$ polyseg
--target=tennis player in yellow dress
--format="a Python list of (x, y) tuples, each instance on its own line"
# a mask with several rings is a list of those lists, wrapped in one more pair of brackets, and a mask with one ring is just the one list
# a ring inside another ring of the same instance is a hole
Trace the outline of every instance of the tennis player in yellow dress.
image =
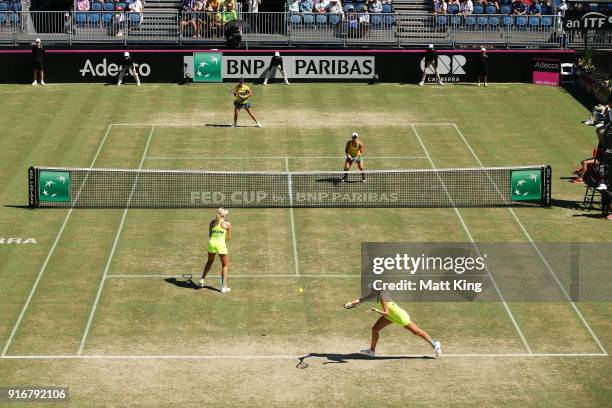
[(375, 299), (378, 307), (370, 309), (379, 314), (380, 318), (376, 322), (372, 328), (372, 332), (371, 345), (369, 349), (361, 350), (362, 354), (375, 358), (375, 353), (380, 331), (390, 324), (395, 323), (403, 327), (414, 334), (422, 338), (433, 347), (436, 357), (441, 356), (441, 345), (440, 341), (433, 340), (428, 333), (418, 327), (415, 323), (411, 321), (409, 314), (392, 300), (388, 294), (383, 291), (377, 291), (373, 289), (367, 296), (346, 303), (344, 306), (347, 310), (354, 307), (365, 301)]
[(361, 172), (362, 178), (362, 182), (366, 182), (366, 177), (364, 171), (363, 155), (364, 151), (364, 145), (359, 139), (358, 133), (354, 132), (352, 135), (351, 140), (348, 141), (345, 148), (345, 152), (346, 158), (344, 166), (344, 174), (341, 182), (346, 182), (348, 178), (348, 172), (352, 164), (356, 162), (358, 167)]
[(204, 281), (213, 264), (216, 255), (218, 255), (222, 264), (221, 283), (221, 292), (224, 293), (231, 291), (227, 284), (227, 278), (229, 263), (229, 256), (226, 244), (231, 238), (231, 225), (227, 219), (228, 211), (222, 208), (218, 208), (215, 219), (211, 221), (209, 228), (208, 253), (208, 259), (203, 271), (200, 281), (201, 287), (204, 287)]
[(255, 121), (256, 126), (261, 128), (262, 126), (257, 120), (254, 115), (251, 109), (252, 105), (249, 100), (253, 93), (249, 86), (245, 82), (243, 78), (241, 78), (239, 84), (234, 87), (232, 91), (235, 97), (234, 104), (234, 119), (232, 127), (237, 127), (237, 122), (239, 110), (244, 108), (247, 112), (250, 117)]

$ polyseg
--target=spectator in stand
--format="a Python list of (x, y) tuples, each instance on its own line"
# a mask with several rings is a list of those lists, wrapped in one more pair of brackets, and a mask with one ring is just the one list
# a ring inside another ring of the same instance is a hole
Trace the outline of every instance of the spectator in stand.
[(329, 5), (329, 0), (314, 0), (314, 12), (319, 13), (327, 13), (327, 9)]
[(434, 12), (437, 14), (446, 14), (447, 12), (447, 4), (445, 0), (437, 0), (437, 1), (434, 6)]
[(460, 1), (458, 0), (449, 0), (448, 2), (448, 6), (454, 5), (458, 7), (460, 6)]
[(382, 13), (382, 2), (379, 0), (371, 0), (368, 4), (368, 8), (371, 13)]
[(77, 3), (77, 9), (80, 11), (89, 11), (90, 9), (90, 4), (89, 0), (79, 0)]
[(295, 13), (299, 13), (300, 11), (300, 1), (298, 0), (292, 0), (292, 1), (289, 6), (289, 11)]
[(248, 0), (247, 2), (248, 10), (249, 14), (248, 15), (247, 20), (251, 26), (251, 30), (255, 33), (259, 32), (261, 25), (261, 21), (259, 15), (257, 14), (259, 10), (259, 5), (261, 4), (261, 0)]
[(566, 1), (567, 0), (561, 0), (561, 2), (558, 8), (559, 13), (563, 18), (565, 15), (565, 13), (568, 9), (568, 5)]
[(382, 3), (385, 4), (392, 4), (392, 0), (382, 0)]
[(518, 15), (522, 15), (526, 14), (527, 10), (526, 4), (521, 0), (515, 0), (512, 4), (512, 6), (513, 14)]
[(235, 3), (231, 0), (229, 0), (225, 3), (221, 18), (222, 23), (224, 26), (231, 21), (238, 19), (237, 11), (235, 9)]
[(364, 5), (364, 8), (358, 15), (359, 36), (365, 36), (369, 32), (370, 24), (370, 17), (368, 11), (367, 6)]
[(496, 10), (496, 13), (499, 13), (500, 11), (500, 6), (498, 0), (489, 0), (487, 5), (491, 6), (495, 6)]
[(483, 8), (487, 6), (488, 4), (487, 0), (478, 0), (476, 1), (479, 5), (483, 6)]
[(198, 33), (198, 29), (196, 21), (196, 16), (194, 12), (195, 5), (196, 1), (194, 0), (184, 0), (183, 5), (183, 16), (182, 20), (180, 24), (181, 28), (181, 31), (183, 31), (185, 26), (191, 25), (193, 29), (193, 38), (197, 38), (196, 37)]
[(540, 16), (541, 14), (542, 9), (540, 4), (538, 0), (533, 0), (532, 4), (530, 5), (528, 9), (528, 13), (529, 15)]
[(38, 85), (37, 81), (40, 76), (40, 84), (44, 86), (45, 85), (44, 78), (44, 61), (45, 51), (40, 38), (37, 38), (34, 43), (32, 48), (33, 66), (33, 80), (32, 85), (34, 86)]
[(354, 8), (356, 7), (350, 6), (347, 13), (346, 20), (348, 36), (351, 37), (358, 37), (358, 31), (359, 25), (358, 16)]
[(303, 13), (311, 13), (313, 10), (313, 4), (312, 0), (301, 0), (301, 1), (299, 5), (299, 11)]
[(210, 31), (208, 36), (212, 38), (212, 28), (215, 27), (217, 37), (220, 37), (222, 35), (221, 18), (221, 14), (222, 9), (221, 0), (207, 0), (205, 10), (206, 11), (208, 27)]
[(330, 0), (330, 2), (327, 9), (328, 13), (333, 14), (343, 14), (343, 11), (341, 3), (339, 0)]
[(463, 0), (460, 5), (460, 9), (459, 13), (465, 16), (471, 15), (473, 12), (473, 4), (472, 0)]

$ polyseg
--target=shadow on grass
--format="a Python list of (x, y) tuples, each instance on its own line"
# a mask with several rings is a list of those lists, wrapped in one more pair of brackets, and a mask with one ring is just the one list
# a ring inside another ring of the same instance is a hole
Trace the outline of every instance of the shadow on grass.
[(413, 360), (415, 359), (420, 360), (435, 359), (435, 357), (426, 355), (420, 356), (381, 356), (371, 357), (358, 353), (349, 353), (345, 354), (339, 353), (312, 353), (299, 358), (299, 365), (304, 365), (308, 366), (305, 359), (314, 358), (323, 358), (327, 360), (322, 363), (325, 364), (335, 364), (340, 363), (345, 364), (352, 360), (368, 360), (372, 361), (391, 360)]
[(35, 209), (27, 205), (18, 205), (6, 204), (2, 206), (6, 208), (28, 209), (29, 210)]
[(575, 200), (567, 200), (555, 199), (551, 199), (551, 207), (563, 208), (577, 210), (585, 210), (582, 200), (577, 201)]
[(206, 285), (202, 287), (198, 285), (190, 279), (188, 280), (179, 280), (175, 278), (165, 278), (165, 282), (172, 284), (180, 288), (190, 289), (195, 290), (206, 289), (217, 292), (220, 292), (220, 290), (216, 288)]

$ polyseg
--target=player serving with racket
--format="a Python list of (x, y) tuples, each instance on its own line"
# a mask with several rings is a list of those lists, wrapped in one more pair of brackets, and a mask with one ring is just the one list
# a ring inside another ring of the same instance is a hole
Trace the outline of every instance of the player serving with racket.
[(364, 151), (364, 145), (359, 139), (358, 133), (354, 132), (351, 138), (347, 143), (345, 149), (346, 158), (344, 166), (344, 174), (341, 182), (346, 182), (348, 179), (348, 172), (353, 163), (356, 162), (358, 167), (361, 172), (362, 178), (361, 182), (366, 182), (366, 177), (364, 171), (363, 155)]
[(372, 332), (371, 345), (369, 349), (360, 350), (362, 354), (375, 358), (375, 353), (380, 331), (389, 325), (395, 323), (403, 327), (414, 334), (422, 338), (433, 347), (436, 357), (441, 356), (441, 343), (432, 339), (428, 333), (418, 327), (415, 323), (411, 321), (409, 314), (402, 308), (394, 302), (386, 292), (376, 290), (371, 287), (371, 292), (366, 296), (347, 303), (343, 306), (347, 309), (355, 307), (367, 300), (376, 300), (377, 308), (372, 308), (371, 310), (381, 315), (372, 328)]
[(244, 108), (252, 119), (255, 121), (256, 126), (261, 128), (262, 126), (257, 120), (254, 115), (251, 109), (252, 106), (248, 99), (253, 95), (252, 91), (248, 85), (246, 85), (245, 80), (241, 77), (239, 84), (232, 88), (228, 86), (233, 94), (235, 98), (234, 103), (234, 118), (232, 127), (237, 127), (237, 122), (239, 110)]
[(230, 223), (227, 219), (228, 211), (222, 208), (218, 208), (215, 219), (210, 222), (209, 229), (208, 252), (208, 259), (203, 271), (199, 286), (204, 287), (204, 281), (214, 262), (217, 253), (222, 264), (221, 283), (221, 292), (224, 293), (231, 291), (227, 284), (227, 278), (229, 262), (229, 256), (226, 244), (231, 238), (231, 227)]

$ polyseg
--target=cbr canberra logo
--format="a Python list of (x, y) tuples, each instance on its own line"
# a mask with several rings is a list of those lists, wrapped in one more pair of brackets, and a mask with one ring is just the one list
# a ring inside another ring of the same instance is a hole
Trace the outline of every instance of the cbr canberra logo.
[[(78, 70), (80, 71), (82, 77), (89, 75), (93, 77), (104, 77), (109, 76), (113, 77), (118, 75), (120, 70), (120, 65), (113, 63), (108, 63), (106, 58), (103, 58), (101, 62), (96, 65), (93, 64), (90, 59), (87, 59), (82, 69)], [(151, 73), (151, 66), (145, 63), (140, 64), (135, 64), (137, 70), (139, 75), (143, 77), (148, 77)]]
[[(438, 55), (438, 66), (437, 68), (443, 82), (460, 82), (460, 77), (458, 76), (467, 74), (463, 68), (467, 62), (465, 55)], [(420, 68), (422, 72), (425, 67), (424, 57), (420, 63)], [(436, 77), (428, 77), (425, 79), (429, 82), (434, 82)], [(432, 68), (427, 68), (427, 74), (435, 74)]]

